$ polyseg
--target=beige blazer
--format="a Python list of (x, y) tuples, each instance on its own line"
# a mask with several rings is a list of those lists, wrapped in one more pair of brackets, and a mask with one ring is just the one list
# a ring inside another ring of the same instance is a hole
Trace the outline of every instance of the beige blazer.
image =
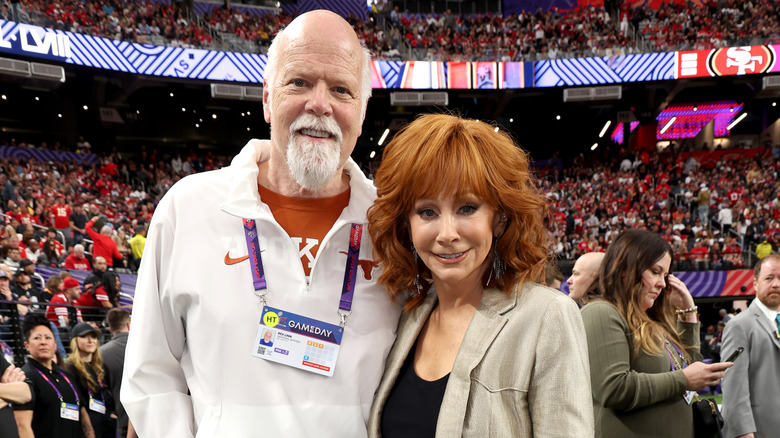
[[(496, 289), (486, 290), (467, 330), (449, 377), (437, 423), (436, 437), (594, 437), (594, 425), (588, 359), (584, 328), (578, 308), (572, 300), (558, 291), (532, 283), (526, 283), (520, 288), (516, 287), (509, 296)], [(396, 340), (387, 359), (386, 368), (371, 409), (368, 426), (369, 437), (380, 437), (382, 410), (402, 366), (437, 301), (436, 293), (432, 291), (420, 306), (402, 314)]]

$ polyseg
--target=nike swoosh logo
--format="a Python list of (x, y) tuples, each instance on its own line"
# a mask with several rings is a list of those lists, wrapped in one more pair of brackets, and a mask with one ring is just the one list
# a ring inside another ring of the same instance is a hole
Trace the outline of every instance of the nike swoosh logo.
[(229, 250), (225, 255), (224, 259), (224, 263), (227, 265), (231, 265), (236, 264), (248, 259), (249, 257), (248, 255), (236, 258), (231, 258), (229, 255)]

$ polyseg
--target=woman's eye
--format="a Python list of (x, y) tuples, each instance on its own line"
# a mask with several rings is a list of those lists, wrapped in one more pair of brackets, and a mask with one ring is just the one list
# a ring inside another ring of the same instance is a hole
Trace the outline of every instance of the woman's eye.
[(434, 216), (435, 216), (435, 212), (431, 209), (424, 208), (422, 209), (418, 209), (417, 212), (418, 215), (424, 218), (430, 218)]
[(470, 214), (475, 212), (478, 210), (478, 206), (472, 204), (468, 204), (461, 207), (461, 212), (466, 214)]

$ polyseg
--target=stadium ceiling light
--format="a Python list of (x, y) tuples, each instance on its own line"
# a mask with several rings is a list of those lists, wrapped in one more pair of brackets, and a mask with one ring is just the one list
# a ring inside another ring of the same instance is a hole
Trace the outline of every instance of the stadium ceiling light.
[(389, 129), (385, 129), (385, 130), (382, 135), (378, 142), (378, 145), (381, 146), (389, 134)]
[(173, 93), (171, 93), (171, 97), (173, 97)]
[(499, 127), (497, 125), (494, 129), (494, 132), (498, 132), (499, 131)]
[(599, 135), (599, 138), (601, 138), (604, 136), (608, 129), (611, 124), (611, 120), (608, 120), (605, 124), (601, 131)]
[(58, 118), (62, 118), (62, 114), (60, 113), (58, 113)]
[(561, 116), (559, 115), (557, 115), (556, 118), (556, 120), (561, 120)]
[(252, 112), (248, 111), (246, 113), (248, 116), (252, 114), (250, 113)]
[(186, 112), (186, 108), (182, 107), (182, 112)]
[(376, 151), (372, 150), (370, 154), (370, 158), (372, 158), (373, 159), (376, 155)]
[(512, 118), (510, 118), (509, 121), (511, 123), (513, 123), (514, 119)]
[(37, 95), (35, 98), (36, 101), (40, 101), (40, 99)]
[(598, 147), (598, 143), (594, 143), (591, 147), (590, 149), (593, 151)]
[(727, 126), (727, 130), (731, 130), (740, 122), (747, 116), (747, 113), (745, 112), (737, 118), (729, 125)]
[(217, 119), (217, 115), (216, 114), (212, 114), (212, 119)]
[(140, 110), (136, 110), (136, 114), (140, 114)]
[(676, 120), (678, 118), (675, 116), (669, 119), (669, 120), (663, 128), (661, 129), (660, 134), (664, 134), (672, 125)]
[(196, 128), (199, 128), (200, 126), (197, 122), (195, 125)]
[(247, 127), (247, 131), (249, 132), (250, 131), (250, 127)]
[(4, 94), (1, 96), (2, 100), (7, 100), (7, 96)]
[(83, 110), (85, 110), (85, 111), (89, 109), (87, 105), (83, 105)]
[(241, 114), (242, 117), (245, 117), (245, 113), (243, 111)]
[[(772, 105), (774, 107), (776, 107), (777, 103), (775, 102), (773, 102)], [(5, 100), (5, 96), (3, 96), (4, 101)]]
[(698, 107), (696, 106), (694, 106), (693, 109), (694, 112), (698, 111)]

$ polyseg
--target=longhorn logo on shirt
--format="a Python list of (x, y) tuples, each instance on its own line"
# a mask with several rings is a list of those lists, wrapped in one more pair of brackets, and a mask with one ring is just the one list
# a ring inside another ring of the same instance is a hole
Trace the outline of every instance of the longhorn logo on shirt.
[[(363, 259), (359, 259), (358, 262), (359, 267), (362, 268), (364, 280), (371, 281), (373, 277), (373, 269), (379, 266), (379, 264), (372, 260)], [(338, 251), (342, 254), (348, 255), (348, 252), (344, 251)]]

